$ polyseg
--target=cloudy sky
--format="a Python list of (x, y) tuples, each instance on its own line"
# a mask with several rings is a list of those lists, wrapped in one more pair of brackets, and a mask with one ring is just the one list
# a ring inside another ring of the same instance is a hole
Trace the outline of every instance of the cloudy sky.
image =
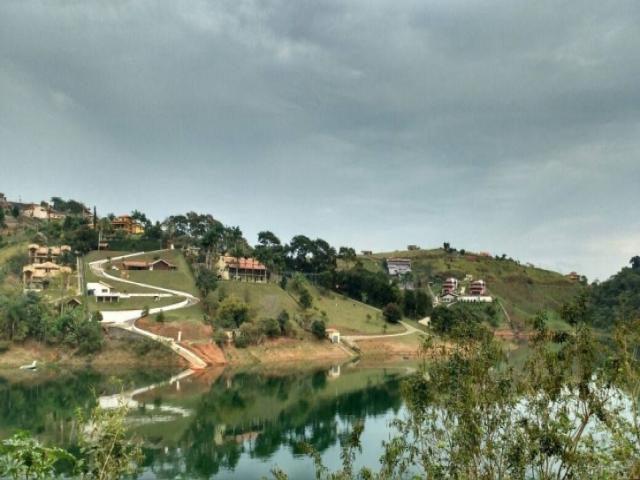
[(433, 247), (447, 241), (457, 247), (503, 254), (566, 272), (574, 269), (602, 280), (619, 269), (640, 247), (640, 1), (538, 0), (334, 1), (183, 1), (157, 2), (114, 0), (108, 2), (3, 0), (0, 4), (0, 187), (11, 199), (40, 200), (55, 195), (83, 200), (105, 214), (141, 209), (156, 219), (188, 210), (207, 211), (226, 223), (239, 225), (253, 243), (257, 231), (269, 228), (285, 239), (299, 232), (362, 249), (387, 250), (413, 243)]

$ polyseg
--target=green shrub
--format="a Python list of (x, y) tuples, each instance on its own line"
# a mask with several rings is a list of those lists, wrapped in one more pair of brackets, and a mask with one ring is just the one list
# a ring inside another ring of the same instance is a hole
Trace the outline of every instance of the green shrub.
[(325, 337), (326, 333), (326, 328), (325, 324), (322, 320), (316, 319), (311, 324), (311, 331), (314, 336), (319, 339), (321, 339)]

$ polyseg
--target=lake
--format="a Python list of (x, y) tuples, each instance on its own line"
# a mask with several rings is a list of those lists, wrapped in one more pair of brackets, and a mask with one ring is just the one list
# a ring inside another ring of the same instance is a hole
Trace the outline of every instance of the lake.
[(107, 408), (124, 401), (131, 407), (127, 422), (132, 433), (143, 439), (145, 458), (142, 479), (200, 478), (254, 478), (269, 477), (272, 468), (277, 466), (289, 474), (292, 479), (315, 479), (312, 461), (301, 452), (300, 444), (307, 441), (321, 453), (326, 465), (333, 469), (340, 467), (340, 438), (355, 422), (364, 421), (363, 451), (355, 464), (375, 467), (382, 452), (382, 442), (392, 434), (388, 424), (404, 409), (399, 389), (402, 378), (411, 368), (403, 365), (382, 367), (348, 364), (327, 369), (267, 372), (258, 370), (233, 372), (222, 370), (209, 370), (191, 375), (163, 370), (133, 370), (111, 374), (89, 370), (66, 372), (37, 372), (20, 374), (20, 379), (0, 380), (0, 433), (3, 438), (20, 429), (30, 431), (45, 443), (73, 447), (79, 425), (75, 418), (76, 410), (88, 411), (98, 403)]

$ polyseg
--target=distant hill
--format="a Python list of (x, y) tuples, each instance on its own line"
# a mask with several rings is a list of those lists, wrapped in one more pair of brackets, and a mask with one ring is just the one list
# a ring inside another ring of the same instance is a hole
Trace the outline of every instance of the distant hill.
[[(459, 251), (448, 253), (441, 249), (400, 251), (378, 253), (368, 256), (358, 256), (357, 260), (366, 268), (372, 271), (385, 271), (385, 259), (391, 257), (411, 258), (412, 262), (413, 282), (415, 286), (427, 287), (429, 283), (434, 293), (438, 294), (443, 280), (452, 276), (462, 281), (469, 274), (475, 279), (484, 279), (487, 283), (489, 293), (499, 299), (509, 315), (514, 327), (522, 329), (527, 319), (543, 309), (558, 311), (562, 304), (574, 297), (584, 287), (559, 273), (521, 264), (513, 260), (496, 258), (468, 252), (462, 255)], [(554, 321), (560, 321), (555, 316)]]
[(625, 267), (619, 272), (600, 284), (592, 286), (589, 291), (589, 302), (591, 309), (591, 317), (594, 325), (603, 328), (610, 328), (615, 321), (630, 321), (640, 318), (640, 258), (636, 257), (636, 263), (631, 267)]

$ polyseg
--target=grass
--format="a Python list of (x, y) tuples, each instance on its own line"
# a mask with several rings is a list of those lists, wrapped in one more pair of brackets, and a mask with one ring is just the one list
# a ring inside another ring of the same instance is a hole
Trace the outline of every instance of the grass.
[[(175, 271), (127, 271), (105, 268), (106, 272), (114, 276), (125, 274), (127, 280), (143, 283), (159, 287), (187, 292), (197, 297), (200, 296), (190, 269), (181, 252), (176, 250), (159, 252), (132, 257), (132, 260), (151, 261), (157, 258), (162, 258), (177, 266)], [(103, 279), (95, 275), (88, 266), (89, 262), (107, 258), (113, 258), (134, 252), (94, 251), (85, 256), (85, 282), (96, 281), (104, 281), (122, 293), (147, 293), (157, 291), (156, 289), (137, 286), (110, 279)], [(90, 307), (105, 310), (115, 310), (138, 309), (147, 306), (151, 308), (170, 304), (178, 302), (180, 297), (162, 298), (156, 303), (152, 298), (134, 298), (115, 303), (97, 304), (93, 298)], [(188, 308), (165, 312), (165, 322), (202, 322), (203, 316), (201, 305), (199, 303)], [(119, 267), (120, 261), (114, 261), (111, 265)]]
[(313, 297), (313, 302), (312, 309), (321, 312), (326, 312), (328, 319), (328, 326), (338, 328), (342, 334), (360, 333), (367, 334), (397, 333), (404, 331), (404, 327), (387, 323), (382, 316), (382, 312), (378, 309), (336, 293), (310, 286), (309, 289)]
[[(397, 325), (386, 324), (380, 310), (332, 292), (323, 290), (311, 285), (307, 286), (313, 298), (311, 311), (320, 314), (325, 311), (327, 318), (327, 325), (338, 329), (343, 333), (380, 334), (385, 332), (385, 323), (387, 326), (386, 334), (404, 331), (404, 327)], [(215, 295), (219, 296), (222, 291), (226, 296), (233, 295), (249, 304), (257, 318), (276, 318), (281, 311), (286, 310), (292, 319), (295, 315), (303, 313), (297, 302), (297, 294), (290, 291), (285, 291), (275, 284), (271, 283), (247, 283), (231, 281), (219, 282)]]

